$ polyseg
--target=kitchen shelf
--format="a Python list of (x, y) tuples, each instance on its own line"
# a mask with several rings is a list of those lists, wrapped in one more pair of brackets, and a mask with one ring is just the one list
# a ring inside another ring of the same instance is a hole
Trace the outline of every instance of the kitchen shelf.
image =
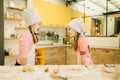
[(24, 9), (23, 8), (15, 7), (8, 7), (6, 8), (11, 9), (23, 11)]
[(10, 56), (5, 56), (5, 58), (11, 58), (19, 56), (17, 55), (8, 55)]
[(35, 56), (35, 58), (44, 58), (44, 56)]
[(35, 64), (38, 65), (44, 65), (45, 63), (45, 49), (43, 48), (37, 48), (39, 49), (35, 49), (35, 52), (41, 55), (39, 56), (35, 56)]
[(27, 30), (27, 28), (23, 27), (16, 27), (15, 30)]
[(15, 37), (11, 38), (13, 37), (9, 38), (3, 38), (6, 40), (14, 40), (19, 39)]
[(12, 20), (21, 21), (22, 19), (10, 18), (3, 18), (6, 20)]

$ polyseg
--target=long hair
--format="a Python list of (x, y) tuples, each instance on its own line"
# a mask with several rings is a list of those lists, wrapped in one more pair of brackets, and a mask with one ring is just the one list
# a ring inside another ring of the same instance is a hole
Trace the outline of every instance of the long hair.
[(78, 45), (78, 41), (79, 37), (81, 34), (77, 32), (77, 35), (74, 40), (74, 50), (77, 51)]
[(30, 32), (31, 32), (34, 44), (38, 42), (39, 40), (39, 39), (38, 35), (32, 32), (32, 26), (30, 26), (28, 27)]

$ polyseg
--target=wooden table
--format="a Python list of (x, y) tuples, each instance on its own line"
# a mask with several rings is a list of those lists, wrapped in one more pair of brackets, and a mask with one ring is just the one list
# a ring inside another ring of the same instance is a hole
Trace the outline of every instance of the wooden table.
[[(55, 72), (55, 69), (59, 69), (59, 71), (56, 75), (66, 78), (67, 78), (66, 80), (120, 80), (120, 65), (115, 65), (115, 71), (111, 73), (106, 72), (105, 70), (105, 66), (103, 65), (96, 65), (88, 66), (88, 68), (87, 68), (83, 65), (58, 65), (60, 66), (56, 65), (47, 65), (43, 66), (32, 66), (34, 69), (34, 71), (30, 72), (23, 72), (22, 70), (24, 66), (0, 66), (0, 80), (58, 80), (53, 78), (49, 75), (52, 74), (54, 70)], [(45, 72), (45, 69), (48, 68), (48, 72)], [(66, 79), (58, 79), (60, 80), (64, 80)]]

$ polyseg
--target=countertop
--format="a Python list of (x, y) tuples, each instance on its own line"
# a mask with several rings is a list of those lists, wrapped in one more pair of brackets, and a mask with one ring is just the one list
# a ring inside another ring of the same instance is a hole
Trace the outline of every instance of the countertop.
[(111, 49), (116, 50), (120, 50), (120, 48), (119, 48), (115, 46), (100, 46), (93, 45), (89, 46), (92, 48), (105, 49)]
[(59, 47), (64, 46), (62, 47), (69, 46), (70, 48), (71, 44), (54, 44), (56, 45), (50, 44), (38, 44), (37, 43), (36, 48), (42, 48), (55, 47)]
[[(64, 46), (69, 47), (73, 46), (70, 44), (54, 44), (56, 45), (48, 44), (38, 44), (37, 43), (36, 48), (44, 48), (55, 47), (59, 47)], [(109, 49), (120, 50), (120, 48), (119, 48), (115, 46), (104, 46), (94, 45), (90, 45), (91, 49), (92, 48), (105, 49)]]
[[(22, 71), (25, 66), (0, 66), (0, 79), (3, 80), (119, 80), (120, 78), (120, 65), (115, 65), (114, 71), (112, 72), (106, 72), (105, 70), (105, 66), (103, 65), (94, 65), (86, 67), (83, 65), (47, 65), (43, 66), (32, 66), (33, 69), (35, 69), (31, 72), (24, 72)], [(64, 78), (65, 79), (56, 79), (56, 75), (57, 76)], [(57, 71), (59, 72), (53, 75), (53, 71), (54, 72)], [(45, 72), (46, 70), (47, 68), (47, 72)]]

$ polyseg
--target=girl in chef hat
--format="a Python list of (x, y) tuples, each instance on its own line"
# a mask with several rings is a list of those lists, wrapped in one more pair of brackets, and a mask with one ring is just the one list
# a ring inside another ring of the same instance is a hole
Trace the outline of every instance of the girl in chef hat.
[(74, 19), (70, 22), (68, 24), (68, 32), (71, 37), (74, 37), (75, 41), (74, 39), (74, 50), (77, 51), (77, 62), (78, 64), (82, 64), (86, 65), (93, 64), (90, 54), (90, 48), (87, 40), (85, 36), (84, 37), (85, 30), (84, 23), (82, 19), (81, 18), (77, 18), (75, 19)]
[(30, 9), (25, 9), (27, 10), (23, 11), (23, 15), (26, 25), (28, 29), (20, 35), (19, 40), (19, 55), (17, 59), (17, 61), (15, 65), (34, 65), (35, 61), (34, 58), (35, 60), (35, 48), (34, 44), (38, 42), (39, 40), (38, 33), (39, 29), (41, 26), (41, 19), (37, 13), (37, 11), (33, 8), (28, 8)]

